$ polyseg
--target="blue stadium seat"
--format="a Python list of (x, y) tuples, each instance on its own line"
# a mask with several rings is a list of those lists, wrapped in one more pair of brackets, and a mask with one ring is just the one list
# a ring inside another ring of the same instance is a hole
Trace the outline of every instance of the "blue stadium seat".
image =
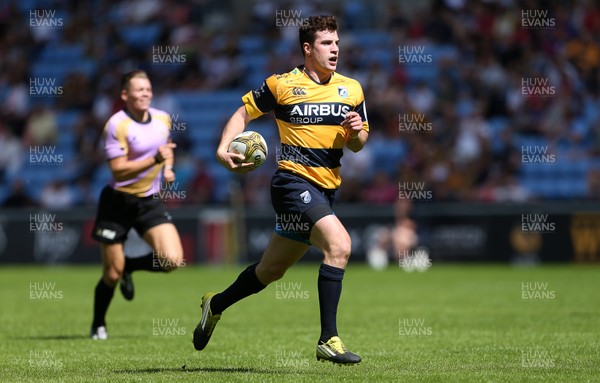
[[(62, 61), (38, 61), (31, 66), (31, 71), (30, 73), (31, 77), (46, 79), (45, 81), (53, 81), (53, 86), (64, 86), (66, 76), (71, 73), (81, 73), (89, 77), (93, 76), (96, 71), (96, 63), (90, 59), (81, 59), (72, 61), (67, 65)], [(49, 97), (41, 97), (44, 98), (51, 98)]]
[(248, 74), (245, 78), (244, 81), (244, 87), (247, 89), (256, 89), (260, 87), (264, 81), (270, 74), (260, 71), (262, 72), (257, 72)]
[(213, 176), (214, 180), (214, 193), (215, 199), (219, 202), (224, 203), (229, 201), (229, 182), (233, 174), (227, 170), (222, 166), (215, 161), (207, 162), (207, 169), (209, 173)]
[(383, 32), (376, 32), (361, 32), (353, 34), (353, 39), (356, 46), (362, 46), (371, 48), (376, 47), (384, 47), (388, 48), (391, 44), (392, 40), (390, 34)]
[(49, 62), (39, 61), (32, 64), (31, 69), (30, 76), (38, 78), (46, 78), (55, 79), (55, 84), (59, 86), (64, 84), (64, 80), (68, 72), (72, 72), (72, 67), (69, 65), (67, 65), (63, 62)]
[[(82, 115), (82, 113), (77, 111), (62, 111), (56, 114), (56, 119), (58, 128), (60, 132), (71, 132), (75, 124)], [(69, 136), (73, 134), (68, 134)], [(64, 134), (62, 135), (68, 135)]]
[(130, 45), (136, 48), (144, 49), (149, 47), (156, 42), (159, 37), (161, 30), (160, 24), (150, 24), (146, 25), (132, 25), (125, 27), (121, 28), (120, 33), (122, 38)]
[(267, 65), (269, 61), (269, 57), (265, 55), (255, 54), (244, 58), (244, 64), (246, 67), (247, 71), (253, 72), (255, 73), (259, 72), (260, 73), (264, 73), (266, 69)]
[(193, 120), (189, 123), (189, 128), (188, 128), (191, 139), (199, 143), (205, 144), (212, 144), (212, 142), (217, 140), (221, 132), (224, 125), (223, 120), (220, 116), (214, 119), (210, 119), (202, 118), (197, 121)]
[(575, 179), (572, 185), (573, 192), (573, 196), (579, 198), (586, 198), (588, 194), (588, 185), (587, 178), (579, 178)]
[(544, 194), (544, 185), (542, 185), (542, 180), (544, 179), (536, 178), (526, 178), (522, 180), (522, 184), (529, 192), (534, 198), (542, 198)]
[(405, 69), (410, 83), (414, 84), (422, 81), (433, 87), (436, 83), (438, 76), (438, 70), (437, 66), (433, 65), (405, 65)]
[(55, 62), (68, 63), (79, 60), (80, 58), (84, 57), (84, 44), (73, 44), (71, 45), (49, 45), (44, 48), (41, 53), (39, 57), (39, 61), (50, 62)]
[(374, 63), (378, 63), (383, 69), (387, 71), (391, 71), (394, 66), (398, 65), (397, 55), (388, 48), (379, 49), (374, 49), (367, 55), (367, 59), (369, 64)]
[(264, 51), (265, 45), (265, 40), (262, 36), (258, 35), (247, 35), (249, 36), (244, 36), (240, 38), (238, 42), (238, 46), (242, 54), (246, 55), (245, 59), (255, 56), (259, 52)]
[(591, 170), (592, 166), (592, 161), (586, 158), (584, 158), (573, 162), (573, 167), (572, 169), (573, 173), (581, 177), (587, 177), (588, 172)]
[(540, 194), (542, 198), (551, 198), (555, 199), (557, 198), (561, 198), (561, 187), (557, 179), (546, 178), (542, 178), (538, 180)]
[(225, 109), (232, 113), (237, 106), (241, 105), (241, 98), (243, 94), (238, 91), (234, 92), (228, 91), (212, 92), (180, 91), (173, 94), (174, 97), (182, 112), (186, 112), (197, 113), (203, 110), (208, 110), (213, 111), (216, 109)]
[(213, 160), (215, 157), (215, 152), (214, 148), (212, 148), (206, 145), (202, 145), (198, 143), (196, 143), (191, 149), (191, 155), (192, 155), (194, 159), (205, 161), (207, 162)]
[(6, 184), (2, 183), (1, 185), (0, 183), (0, 204), (2, 204), (10, 194), (10, 188), (8, 184)]

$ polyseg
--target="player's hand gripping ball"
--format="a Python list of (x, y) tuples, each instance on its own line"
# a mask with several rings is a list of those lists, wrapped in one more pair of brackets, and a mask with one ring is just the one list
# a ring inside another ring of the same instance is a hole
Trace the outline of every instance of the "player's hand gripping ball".
[(268, 150), (266, 142), (260, 134), (254, 131), (244, 131), (235, 137), (229, 146), (228, 151), (245, 156), (243, 162), (253, 163), (255, 169), (262, 165), (266, 160), (268, 154)]

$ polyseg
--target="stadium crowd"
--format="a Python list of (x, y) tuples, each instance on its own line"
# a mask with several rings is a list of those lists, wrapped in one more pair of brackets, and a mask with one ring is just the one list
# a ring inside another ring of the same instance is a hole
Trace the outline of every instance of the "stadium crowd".
[[(105, 120), (121, 106), (117, 91), (120, 74), (137, 67), (146, 70), (153, 80), (154, 106), (186, 117), (182, 101), (195, 93), (210, 98), (213, 93), (234, 95), (233, 101), (223, 106), (223, 117), (240, 105), (240, 98), (248, 89), (257, 88), (268, 74), (285, 72), (302, 62), (294, 28), (278, 26), (278, 20), (331, 12), (338, 17), (341, 30), (340, 72), (360, 80), (365, 92), (371, 132), (369, 142), (360, 153), (342, 158), (344, 186), (340, 191), (341, 203), (393, 204), (399, 197), (399, 188), (430, 191), (426, 199), (438, 201), (522, 201), (540, 199), (594, 199), (600, 197), (600, 5), (587, 1), (480, 1), (452, 0), (411, 3), (352, 1), (341, 2), (303, 1), (282, 2), (263, 0), (247, 3), (221, 0), (185, 1), (148, 0), (71, 2), (32, 0), (0, 4), (0, 155), (0, 202), (5, 206), (40, 206), (51, 208), (94, 205), (108, 174), (101, 172), (105, 160), (100, 141)], [(168, 203), (227, 203), (227, 181), (232, 177), (217, 170), (214, 149), (225, 120), (206, 119), (200, 111), (180, 133), (173, 136), (177, 143), (176, 168), (189, 198)], [(244, 178), (247, 203), (268, 204), (269, 173), (275, 165), (273, 154), (269, 165)], [(276, 152), (274, 120), (269, 117), (255, 129), (267, 136), (272, 153)], [(211, 130), (202, 139), (191, 131), (195, 129)], [(46, 163), (32, 163), (35, 157), (45, 154)]]

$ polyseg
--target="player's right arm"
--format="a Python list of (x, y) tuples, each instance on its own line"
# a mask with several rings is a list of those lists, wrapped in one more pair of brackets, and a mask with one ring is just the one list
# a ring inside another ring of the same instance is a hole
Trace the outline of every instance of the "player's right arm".
[(228, 151), (229, 145), (237, 135), (243, 132), (252, 118), (247, 112), (245, 106), (241, 106), (236, 110), (227, 123), (222, 133), (221, 140), (217, 149), (216, 158), (228, 170), (240, 173), (245, 173), (255, 166), (254, 164), (249, 162), (243, 163), (244, 157), (242, 154), (233, 153)]
[(274, 109), (276, 102), (274, 94), (277, 86), (277, 80), (275, 76), (271, 76), (263, 82), (260, 88), (249, 92), (242, 97), (243, 105), (237, 109), (229, 120), (224, 129), (222, 135), (216, 154), (217, 159), (226, 169), (242, 174), (254, 169), (254, 163), (241, 163), (240, 161), (244, 159), (244, 155), (228, 152), (228, 148), (235, 136), (243, 132), (250, 121)]

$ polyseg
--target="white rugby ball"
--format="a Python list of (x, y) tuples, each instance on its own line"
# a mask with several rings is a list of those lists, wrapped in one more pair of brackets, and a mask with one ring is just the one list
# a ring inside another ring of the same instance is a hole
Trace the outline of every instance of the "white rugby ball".
[(253, 163), (255, 169), (262, 165), (266, 160), (268, 154), (268, 150), (266, 142), (262, 136), (258, 132), (252, 131), (245, 131), (234, 137), (229, 146), (228, 151), (233, 153), (242, 154), (245, 158), (243, 162), (249, 162)]

